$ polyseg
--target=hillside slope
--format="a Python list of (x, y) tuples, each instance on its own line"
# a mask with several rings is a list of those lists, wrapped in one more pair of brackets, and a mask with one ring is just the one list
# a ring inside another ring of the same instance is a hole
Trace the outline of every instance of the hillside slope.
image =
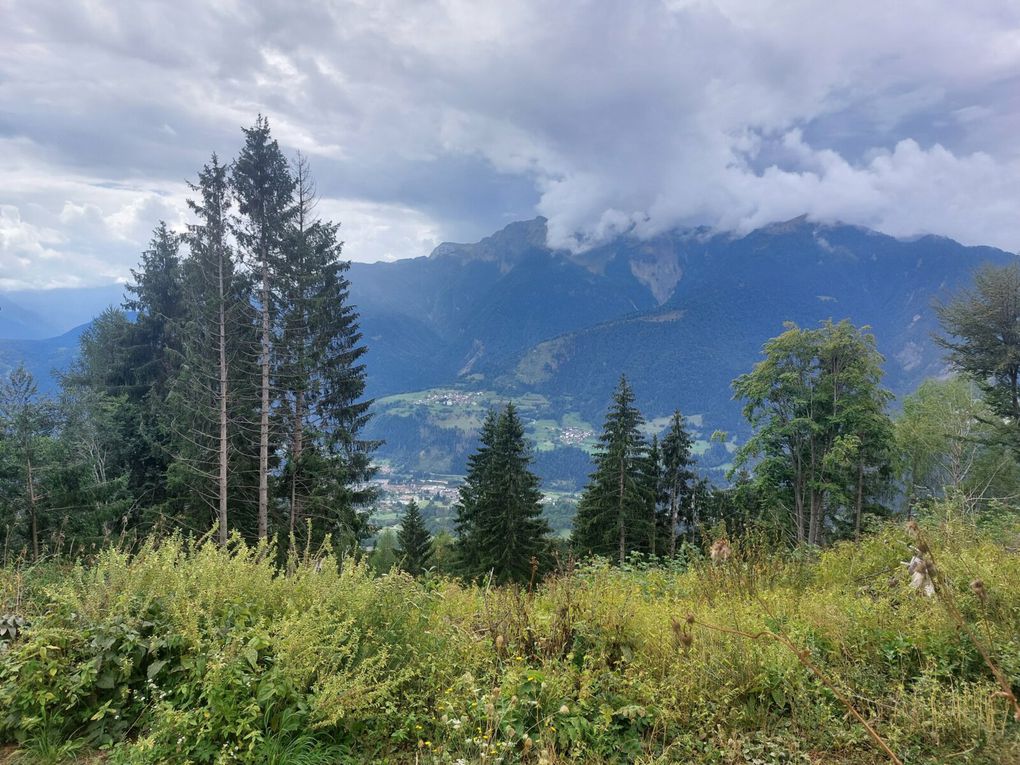
[[(931, 302), (966, 285), (979, 263), (1011, 263), (1017, 256), (988, 247), (966, 247), (946, 238), (930, 237), (904, 241), (858, 227), (817, 224), (802, 218), (766, 227), (740, 237), (698, 230), (668, 232), (646, 241), (624, 237), (580, 254), (552, 250), (545, 246), (545, 219), (514, 223), (475, 244), (441, 244), (430, 256), (385, 263), (353, 263), (349, 272), (367, 346), (368, 395), (377, 399), (370, 435), (387, 441), (379, 455), (400, 470), (460, 473), (485, 407), (510, 399), (520, 403), (547, 475), (582, 480), (587, 467), (578, 450), (588, 449), (620, 373), (628, 374), (645, 414), (654, 421), (679, 407), (697, 426), (704, 466), (726, 466), (728, 449), (704, 440), (718, 428), (739, 439), (745, 435), (739, 404), (731, 399), (730, 381), (753, 366), (764, 342), (791, 321), (807, 326), (832, 317), (871, 326), (886, 360), (886, 385), (899, 396), (913, 389), (923, 378), (945, 372), (941, 355), (930, 339), (937, 326)], [(74, 356), (78, 329), (54, 339), (0, 341), (0, 371), (24, 359), (45, 388), (52, 388), (49, 370), (66, 366)], [(61, 317), (84, 300), (108, 300), (118, 287), (93, 291), (12, 294), (35, 315)]]
[[(801, 218), (763, 228), (741, 237), (696, 231), (666, 233), (648, 241), (624, 238), (580, 255), (545, 249), (543, 219), (513, 225), (475, 245), (442, 245), (427, 259), (352, 267), (352, 293), (361, 310), (371, 351), (367, 357), (370, 393), (380, 396), (439, 387), (484, 392), (486, 401), (529, 398), (533, 438), (542, 445), (543, 423), (562, 422), (565, 414), (596, 428), (621, 372), (627, 374), (649, 419), (662, 418), (677, 407), (696, 418), (702, 439), (717, 428), (745, 436), (739, 403), (732, 400), (730, 382), (755, 364), (765, 341), (783, 330), (785, 321), (809, 326), (829, 318), (871, 326), (885, 359), (886, 385), (898, 396), (911, 391), (924, 377), (942, 375), (946, 367), (930, 336), (937, 328), (932, 302), (966, 285), (980, 263), (1011, 263), (1016, 256), (991, 247), (967, 247), (939, 236), (903, 241), (858, 227), (816, 224)], [(423, 470), (458, 471), (473, 441), (453, 429), (476, 425), (477, 413), (459, 419), (438, 408), (426, 390), (416, 399), (380, 400), (372, 431), (388, 441), (382, 452), (398, 464)], [(726, 464), (729, 451), (703, 442), (705, 466)], [(441, 465), (430, 456), (438, 445), (444, 446)], [(385, 321), (393, 330), (374, 334), (372, 328)], [(553, 439), (552, 450), (570, 443)]]

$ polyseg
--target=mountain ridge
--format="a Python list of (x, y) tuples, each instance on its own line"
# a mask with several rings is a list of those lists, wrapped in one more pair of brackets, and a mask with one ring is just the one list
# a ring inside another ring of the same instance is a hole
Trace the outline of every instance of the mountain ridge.
[[(747, 434), (738, 403), (732, 400), (729, 383), (758, 361), (762, 344), (790, 321), (806, 326), (831, 318), (871, 326), (885, 359), (886, 385), (900, 397), (926, 377), (944, 374), (945, 366), (929, 335), (938, 328), (931, 302), (969, 283), (973, 271), (981, 262), (1016, 263), (1016, 255), (988, 247), (967, 247), (945, 237), (894, 238), (859, 226), (814, 222), (803, 216), (738, 235), (698, 229), (665, 232), (645, 240), (627, 235), (578, 253), (545, 246), (546, 219), (515, 222), (475, 243), (443, 243), (428, 256), (391, 262), (350, 264), (351, 298), (359, 312), (367, 350), (368, 396), (378, 399), (370, 435), (388, 440), (380, 455), (398, 465), (428, 470), (439, 454), (446, 473), (461, 469), (478, 411), (437, 414), (436, 402), (458, 397), (428, 395), (430, 389), (473, 391), (485, 401), (523, 401), (536, 435), (552, 428), (594, 430), (621, 372), (629, 376), (641, 406), (653, 421), (678, 408), (702, 422), (706, 433), (720, 428), (740, 438)], [(66, 341), (41, 342), (44, 357), (67, 361)], [(728, 453), (712, 445), (704, 459), (723, 465)], [(0, 360), (12, 360), (11, 341), (0, 341)], [(31, 355), (32, 342), (16, 342), (16, 352)], [(553, 439), (551, 450), (565, 446)]]

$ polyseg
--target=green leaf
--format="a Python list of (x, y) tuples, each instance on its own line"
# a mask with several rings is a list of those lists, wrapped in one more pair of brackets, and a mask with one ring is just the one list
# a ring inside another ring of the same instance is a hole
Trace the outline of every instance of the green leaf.
[(147, 670), (147, 677), (151, 680), (159, 673), (168, 662), (165, 660), (157, 660), (150, 664)]

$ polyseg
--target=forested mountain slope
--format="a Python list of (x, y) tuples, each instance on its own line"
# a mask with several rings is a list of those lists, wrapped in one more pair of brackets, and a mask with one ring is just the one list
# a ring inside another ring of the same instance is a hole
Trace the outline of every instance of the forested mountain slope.
[[(885, 359), (886, 385), (898, 395), (913, 389), (925, 377), (942, 374), (944, 361), (929, 338), (936, 325), (931, 302), (967, 284), (979, 263), (1006, 263), (1017, 256), (989, 247), (967, 247), (939, 236), (900, 240), (858, 227), (820, 224), (800, 218), (737, 236), (700, 230), (668, 232), (646, 241), (625, 236), (579, 255), (546, 247), (544, 218), (514, 223), (475, 244), (442, 244), (429, 256), (384, 263), (353, 263), (349, 274), (365, 337), (369, 395), (379, 399), (370, 433), (387, 441), (379, 454), (406, 468), (459, 472), (486, 404), (511, 397), (518, 401), (545, 460), (582, 474), (586, 463), (576, 455), (587, 425), (598, 422), (621, 372), (626, 373), (649, 420), (662, 417), (678, 407), (700, 424), (702, 438), (717, 428), (741, 435), (740, 405), (732, 399), (730, 381), (753, 366), (765, 340), (779, 333), (788, 320), (807, 326), (831, 317), (871, 326)], [(69, 363), (77, 331), (57, 339), (0, 341), (0, 363), (6, 367), (23, 358), (46, 386), (46, 372)], [(59, 315), (38, 293), (32, 296), (31, 312), (37, 315)], [(428, 392), (431, 388), (480, 394), (469, 400)], [(723, 463), (727, 454), (718, 444), (706, 462)], [(56, 303), (68, 304), (67, 291), (53, 291)]]

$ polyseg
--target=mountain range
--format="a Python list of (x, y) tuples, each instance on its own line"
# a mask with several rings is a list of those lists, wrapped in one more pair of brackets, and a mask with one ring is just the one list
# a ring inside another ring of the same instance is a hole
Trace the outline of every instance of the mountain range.
[[(621, 372), (628, 376), (653, 432), (676, 407), (696, 426), (704, 466), (724, 467), (736, 441), (747, 433), (729, 383), (759, 360), (762, 344), (792, 321), (807, 327), (829, 318), (870, 326), (885, 357), (886, 386), (901, 397), (926, 377), (945, 374), (944, 363), (930, 336), (937, 328), (932, 302), (966, 285), (979, 263), (1011, 263), (1017, 256), (991, 247), (969, 247), (934, 235), (904, 241), (859, 227), (795, 219), (738, 236), (699, 229), (667, 232), (647, 240), (625, 236), (579, 254), (547, 247), (545, 219), (514, 223), (475, 244), (442, 244), (426, 257), (350, 266), (351, 295), (358, 308), (367, 345), (368, 393), (378, 401), (370, 433), (387, 441), (379, 455), (395, 469), (458, 473), (487, 406), (514, 399), (529, 420), (539, 469), (547, 480), (577, 484), (588, 468), (587, 453)], [(0, 368), (19, 357), (58, 365), (67, 361), (75, 330), (61, 341), (23, 339), (0, 341)], [(0, 315), (8, 311), (0, 336), (26, 321), (8, 305), (55, 319), (42, 293), (26, 295), (0, 294)], [(729, 433), (725, 443), (710, 442), (707, 435), (717, 429)], [(107, 298), (120, 288), (110, 287), (81, 298)], [(54, 294), (66, 306), (75, 301)]]

